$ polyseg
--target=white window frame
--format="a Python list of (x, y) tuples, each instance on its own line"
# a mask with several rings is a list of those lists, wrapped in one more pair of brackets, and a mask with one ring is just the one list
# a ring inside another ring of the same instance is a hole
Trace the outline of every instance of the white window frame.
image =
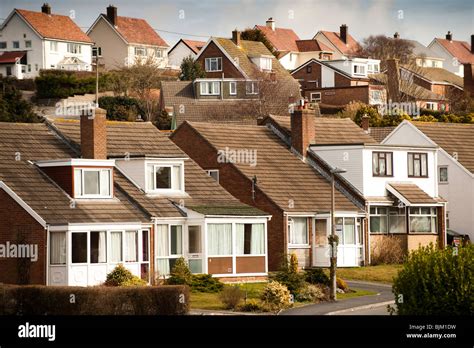
[[(366, 76), (367, 72), (367, 69), (365, 65), (363, 64), (353, 64), (353, 75), (358, 76)], [(361, 69), (364, 72), (360, 72)]]
[[(446, 165), (441, 165), (439, 166), (438, 167), (438, 183), (441, 184), (448, 184), (449, 182), (449, 173), (448, 166)], [(446, 180), (444, 181), (441, 180), (441, 169), (445, 169), (446, 171)]]
[[(379, 102), (382, 103), (383, 101), (383, 94), (381, 90), (375, 89), (371, 89), (370, 92), (370, 98), (371, 102), (375, 103)], [(374, 95), (375, 94), (376, 94), (380, 97), (379, 98), (375, 98)]]
[[(414, 206), (416, 207), (409, 207), (408, 212), (409, 216), (408, 223), (409, 234), (437, 234), (438, 230), (438, 218), (437, 211), (436, 207), (420, 207)], [(429, 217), (430, 221), (431, 231), (429, 232), (424, 232), (412, 231), (411, 228), (411, 221), (412, 217)], [(421, 213), (421, 209), (427, 209), (425, 208), (430, 209), (430, 213), (428, 214), (423, 214)], [(412, 209), (417, 209), (419, 213), (412, 213)], [(435, 222), (434, 231), (433, 230), (433, 217)]]
[(147, 51), (145, 47), (140, 47), (136, 46), (138, 47), (134, 47), (134, 54), (135, 56), (144, 57), (147, 55)]
[[(372, 217), (384, 218), (386, 221), (386, 231), (371, 231), (371, 224), (369, 220), (369, 227), (368, 225), (369, 233), (378, 234), (387, 234), (389, 231), (389, 206), (371, 206), (369, 209), (369, 219), (372, 219)], [(379, 209), (386, 209), (386, 213), (384, 214), (379, 212)], [(375, 213), (370, 212), (371, 208), (375, 210)]]
[[(82, 191), (84, 191), (84, 171), (95, 172), (99, 172), (99, 194), (83, 194), (85, 193), (79, 194), (76, 190), (75, 184), (73, 188), (74, 194), (75, 199), (88, 199), (93, 198), (91, 199), (102, 198), (112, 198), (113, 194), (113, 184), (112, 169), (104, 168), (74, 168), (74, 177), (76, 169), (81, 171), (81, 183)], [(101, 176), (100, 172), (107, 171), (109, 172), (109, 195), (100, 195), (101, 187)]]
[[(206, 170), (207, 174), (211, 177), (216, 180), (217, 183), (219, 183), (219, 170), (217, 169), (212, 169), (210, 170)], [(217, 173), (216, 177), (215, 179), (212, 175), (212, 173)]]
[(438, 103), (434, 102), (427, 102), (425, 103), (425, 107), (428, 111), (429, 110), (437, 111), (438, 109)]
[(50, 44), (50, 51), (53, 52), (58, 52), (58, 42), (56, 41), (51, 41), (49, 42)]
[[(235, 238), (237, 241), (237, 224), (249, 225), (253, 226), (255, 224), (263, 224), (264, 226), (264, 232), (263, 251), (265, 252), (258, 254), (253, 254), (251, 253), (247, 254), (243, 253), (241, 254), (237, 253), (237, 250), (235, 250), (234, 252), (236, 257), (261, 257), (265, 256), (267, 251), (265, 239), (265, 225), (262, 221), (262, 223), (258, 223), (252, 222), (253, 223), (245, 222), (237, 222), (233, 225), (235, 225)], [(244, 228), (244, 234), (245, 232), (245, 226)], [(236, 248), (237, 249), (237, 245)]]
[(271, 71), (272, 69), (272, 58), (263, 57), (261, 58), (260, 59), (260, 67), (262, 71)]
[(233, 81), (229, 82), (229, 95), (237, 95), (237, 83), (236, 81)]
[[(321, 102), (321, 92), (311, 92), (310, 95), (310, 102)], [(313, 95), (319, 95), (319, 97), (313, 97)]]
[[(210, 58), (205, 58), (205, 71), (208, 72), (218, 72), (222, 71), (222, 57), (208, 57)], [(214, 63), (216, 66), (214, 70), (212, 66)]]
[[(162, 163), (158, 162), (145, 162), (145, 176), (148, 176), (148, 171), (147, 166), (152, 166), (153, 168), (151, 181), (152, 185), (151, 189), (148, 188), (148, 181), (149, 179), (145, 177), (145, 187), (147, 193), (159, 193), (184, 192), (184, 163), (174, 162), (166, 162)], [(164, 188), (156, 189), (156, 169), (162, 167), (171, 167), (171, 188)], [(179, 187), (177, 190), (178, 185), (176, 185), (174, 171), (176, 167), (180, 167), (180, 177)]]
[[(200, 94), (203, 95), (207, 95), (211, 96), (220, 95), (220, 82), (218, 81), (201, 81), (199, 82), (200, 86)], [(209, 92), (209, 86), (211, 86)]]
[(82, 50), (82, 45), (74, 43), (67, 43), (67, 52), (71, 54), (81, 54)]
[[(301, 217), (296, 216), (292, 217), (288, 217), (288, 229), (287, 234), (288, 238), (287, 245), (288, 243), (288, 248), (306, 248), (310, 246), (309, 241), (309, 226), (308, 222), (307, 217)], [(306, 219), (306, 239), (307, 243), (299, 244), (295, 244), (291, 243), (291, 239), (292, 240), (291, 236), (294, 230), (294, 223), (293, 218), (297, 218)]]
[(163, 56), (163, 51), (161, 49), (157, 48), (154, 50), (154, 54), (156, 58), (163, 58), (164, 54)]
[[(258, 95), (259, 93), (258, 82), (256, 81), (247, 81), (246, 84), (246, 94), (249, 95)], [(251, 86), (250, 91), (249, 90), (249, 86)]]
[[(158, 256), (158, 251), (157, 239), (155, 239), (154, 244), (154, 261), (155, 267), (157, 270), (157, 260), (166, 260), (169, 262), (170, 259), (178, 259), (185, 256), (185, 241), (184, 243), (185, 235), (185, 231), (187, 231), (184, 224), (176, 223), (163, 223), (165, 224), (158, 224), (167, 226), (167, 235), (168, 241), (167, 252), (168, 256)], [(181, 254), (171, 254), (171, 230), (172, 226), (181, 226)], [(170, 266), (170, 272), (173, 270)]]

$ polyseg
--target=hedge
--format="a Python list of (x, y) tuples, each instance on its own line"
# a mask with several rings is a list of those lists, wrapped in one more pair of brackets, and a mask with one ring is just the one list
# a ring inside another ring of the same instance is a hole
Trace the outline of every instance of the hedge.
[(145, 113), (140, 103), (137, 99), (129, 97), (123, 96), (103, 96), (98, 99), (99, 107), (105, 109), (107, 113), (107, 119), (111, 120), (124, 121), (136, 121), (138, 115), (144, 118)]
[(189, 288), (185, 286), (156, 286), (134, 287), (107, 287), (103, 286), (89, 287), (66, 287), (34, 285), (19, 286), (15, 285), (0, 285), (0, 315), (185, 315), (189, 309)]

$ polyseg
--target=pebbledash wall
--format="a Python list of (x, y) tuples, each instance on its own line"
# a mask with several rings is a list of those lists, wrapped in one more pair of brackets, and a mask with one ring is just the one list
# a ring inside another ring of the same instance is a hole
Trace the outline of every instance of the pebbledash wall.
[(37, 245), (38, 255), (37, 261), (33, 262), (29, 259), (13, 258), (0, 258), (0, 283), (11, 283), (46, 284), (46, 252), (47, 230), (15, 201), (15, 200), (2, 189), (0, 189), (0, 228), (0, 244), (5, 244), (8, 242), (18, 244), (30, 244)]

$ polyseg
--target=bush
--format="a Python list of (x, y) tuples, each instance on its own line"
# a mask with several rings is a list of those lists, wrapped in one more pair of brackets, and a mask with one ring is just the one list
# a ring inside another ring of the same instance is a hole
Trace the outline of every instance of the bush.
[(326, 297), (324, 292), (322, 288), (320, 286), (311, 284), (307, 284), (306, 286), (301, 289), (300, 290), (296, 296), (296, 300), (304, 302), (306, 301), (313, 302), (318, 302)]
[(184, 257), (181, 257), (177, 259), (175, 264), (170, 273), (170, 277), (166, 280), (166, 284), (171, 285), (191, 285), (192, 281), (192, 274)]
[(261, 299), (270, 311), (277, 311), (283, 309), (288, 308), (292, 306), (292, 298), (290, 292), (286, 286), (278, 282), (274, 281), (270, 281), (263, 290), (261, 295)]
[(474, 315), (474, 245), (459, 247), (457, 256), (451, 246), (444, 249), (437, 249), (432, 245), (421, 247), (409, 254), (408, 259), (405, 263), (403, 268), (394, 279), (393, 290), (398, 314), (403, 315)]
[(0, 78), (0, 95), (0, 122), (20, 122), (31, 123), (40, 122), (40, 118), (33, 111), (31, 103), (23, 99), (20, 91), (15, 87), (13, 78)]
[(296, 254), (292, 253), (288, 259), (287, 255), (283, 255), (283, 260), (280, 271), (273, 274), (270, 278), (286, 286), (288, 290), (292, 293), (296, 293), (305, 285), (304, 278), (305, 278), (304, 274), (298, 271), (298, 260)]
[(139, 101), (134, 98), (123, 96), (103, 96), (99, 98), (99, 107), (105, 109), (107, 112), (107, 119), (111, 120), (124, 121), (135, 121), (139, 117), (144, 118), (144, 112)]
[(70, 287), (30, 285), (26, 286), (0, 285), (0, 293), (4, 294), (0, 298), (0, 315), (133, 315), (182, 315), (187, 313), (189, 309), (189, 290), (186, 286), (108, 287), (101, 286), (93, 287)]
[(329, 285), (330, 280), (327, 274), (320, 268), (316, 268), (314, 269), (310, 269), (305, 271), (304, 275), (305, 277), (305, 281), (311, 284), (318, 284)]
[(236, 309), (243, 298), (244, 295), (243, 292), (238, 285), (233, 285), (235, 286), (225, 286), (221, 294), (220, 293), (220, 298), (224, 305), (225, 305), (226, 309), (230, 309), (234, 310)]
[(148, 285), (146, 281), (136, 276), (133, 276), (133, 278), (125, 281), (120, 285), (125, 287), (136, 286), (146, 286)]
[(342, 278), (336, 277), (336, 284), (337, 288), (343, 290), (345, 292), (349, 290), (349, 288), (347, 284)]
[(240, 311), (245, 312), (259, 312), (264, 311), (266, 310), (264, 306), (263, 307), (261, 303), (259, 300), (255, 299), (249, 299), (245, 303), (238, 307)]
[(196, 292), (200, 292), (215, 293), (222, 291), (225, 285), (217, 279), (213, 277), (209, 274), (199, 274), (197, 275), (193, 275), (192, 278), (191, 287), (192, 291)]
[(108, 274), (107, 275), (105, 283), (106, 286), (122, 286), (124, 283), (132, 281), (134, 279), (134, 275), (127, 269), (121, 264), (119, 264)]
[(406, 256), (406, 253), (402, 245), (402, 241), (394, 236), (390, 235), (385, 236), (379, 236), (377, 240), (372, 244), (371, 249), (371, 265), (386, 264), (398, 264), (402, 263)]

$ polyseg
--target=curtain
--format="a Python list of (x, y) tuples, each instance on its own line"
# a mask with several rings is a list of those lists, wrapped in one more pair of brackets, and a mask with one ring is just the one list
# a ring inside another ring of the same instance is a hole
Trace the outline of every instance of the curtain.
[(154, 180), (153, 182), (154, 176), (153, 169), (153, 165), (147, 165), (146, 168), (146, 189), (147, 191), (154, 190)]
[(50, 264), (66, 264), (66, 232), (55, 232), (50, 234)]
[(110, 171), (108, 170), (101, 170), (100, 173), (100, 194), (103, 196), (109, 196), (110, 194)]
[(251, 254), (264, 254), (265, 252), (265, 233), (264, 224), (252, 224), (252, 233), (250, 250)]
[(239, 255), (243, 255), (245, 251), (244, 252), (245, 246), (245, 224), (236, 224), (236, 254)]
[(157, 270), (160, 276), (167, 275), (170, 273), (169, 260), (170, 259), (158, 259), (157, 258), (156, 263)]
[(173, 166), (172, 171), (173, 181), (172, 179), (173, 184), (172, 189), (176, 190), (180, 190), (181, 188), (181, 166)]
[(122, 260), (122, 232), (112, 232), (110, 233), (111, 239), (110, 244), (111, 248), (110, 252), (111, 258), (110, 262), (121, 262)]
[(138, 237), (137, 231), (129, 231), (125, 232), (125, 261), (128, 262), (136, 262), (138, 261), (137, 254), (137, 235)]
[(98, 261), (99, 263), (103, 263), (107, 262), (106, 259), (106, 232), (104, 231), (100, 232), (99, 233), (99, 240), (98, 247), (99, 245), (98, 252)]
[(169, 256), (169, 248), (168, 229), (168, 225), (158, 225), (157, 228), (155, 236), (156, 254), (157, 257)]
[(291, 239), (291, 244), (307, 244), (308, 242), (307, 225), (307, 219), (305, 218), (292, 218), (293, 222), (293, 229)]
[(176, 225), (178, 226), (171, 226), (171, 247), (170, 254), (173, 255), (181, 255), (182, 253), (182, 226)]
[(232, 224), (208, 224), (208, 255), (212, 256), (221, 255), (232, 255)]
[(355, 244), (355, 218), (345, 218), (344, 221), (344, 244)]

